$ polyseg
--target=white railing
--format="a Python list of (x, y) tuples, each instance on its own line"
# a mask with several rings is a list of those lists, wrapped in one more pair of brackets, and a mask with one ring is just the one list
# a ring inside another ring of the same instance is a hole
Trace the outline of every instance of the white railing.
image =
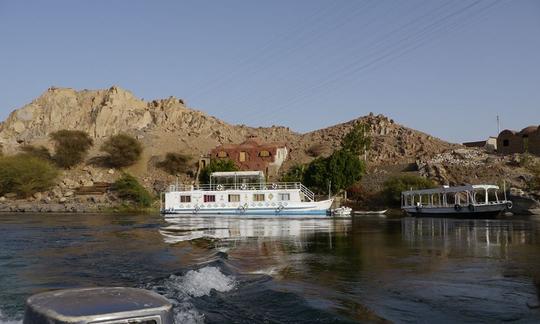
[(315, 197), (314, 193), (301, 183), (297, 182), (277, 182), (273, 183), (244, 183), (222, 184), (213, 184), (191, 185), (186, 185), (182, 184), (176, 185), (174, 184), (169, 186), (168, 192), (181, 191), (192, 191), (196, 190), (201, 191), (212, 191), (235, 190), (278, 190), (297, 189), (301, 191), (309, 201), (314, 201)]

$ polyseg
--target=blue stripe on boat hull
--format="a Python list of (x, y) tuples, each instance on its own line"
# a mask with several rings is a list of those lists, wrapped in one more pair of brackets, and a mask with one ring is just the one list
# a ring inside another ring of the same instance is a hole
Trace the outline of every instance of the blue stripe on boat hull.
[(171, 214), (196, 215), (262, 215), (273, 215), (277, 216), (298, 215), (327, 215), (329, 211), (325, 210), (303, 210), (299, 209), (295, 210), (290, 209), (278, 211), (274, 208), (270, 209), (253, 209), (244, 211), (236, 209), (200, 209), (199, 211), (175, 209), (176, 210), (163, 210), (162, 213), (166, 215)]

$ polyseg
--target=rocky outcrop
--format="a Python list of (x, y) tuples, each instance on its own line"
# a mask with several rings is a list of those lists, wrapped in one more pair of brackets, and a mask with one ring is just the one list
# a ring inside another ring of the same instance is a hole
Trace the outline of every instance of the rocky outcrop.
[(12, 112), (6, 120), (0, 124), (0, 142), (6, 151), (16, 151), (21, 144), (37, 143), (49, 145), (48, 134), (61, 129), (73, 129), (82, 130), (91, 135), (98, 144), (108, 136), (121, 132), (125, 132), (135, 135), (151, 148), (151, 154), (159, 154), (172, 148), (193, 155), (205, 154), (217, 144), (242, 142), (248, 135), (256, 135), (264, 140), (286, 142), (293, 149), (292, 162), (296, 163), (309, 161), (313, 157), (308, 150), (315, 144), (321, 144), (328, 148), (337, 148), (345, 134), (359, 121), (368, 125), (373, 139), (373, 144), (368, 156), (369, 161), (381, 163), (398, 159), (410, 159), (439, 152), (452, 146), (447, 143), (428, 135), (402, 126), (384, 116), (371, 114), (349, 122), (304, 134), (298, 134), (285, 127), (276, 126), (264, 128), (254, 128), (241, 125), (231, 125), (199, 111), (187, 108), (182, 99), (171, 97), (161, 100), (144, 101), (136, 97), (129, 91), (114, 86), (105, 90), (86, 90), (78, 91), (68, 88), (51, 88), (29, 104)]

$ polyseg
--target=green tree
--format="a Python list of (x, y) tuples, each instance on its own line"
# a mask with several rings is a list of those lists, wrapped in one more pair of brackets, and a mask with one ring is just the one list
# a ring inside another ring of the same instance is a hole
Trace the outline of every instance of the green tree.
[(0, 195), (10, 192), (16, 193), (20, 196), (25, 197), (29, 196), (36, 192), (47, 190), (54, 185), (56, 177), (58, 176), (58, 170), (49, 162), (37, 157), (26, 154), (16, 154), (18, 155), (0, 157)]
[(135, 177), (127, 173), (125, 173), (111, 185), (111, 189), (118, 197), (124, 200), (129, 201), (134, 203), (140, 207), (150, 207), (152, 203), (153, 199), (151, 194), (141, 185)]
[(192, 157), (179, 153), (168, 152), (163, 160), (156, 163), (157, 167), (162, 169), (171, 175), (175, 175), (188, 172), (190, 170), (190, 166), (189, 161), (190, 163)]
[(111, 137), (102, 144), (100, 150), (108, 154), (104, 157), (104, 161), (108, 166), (115, 167), (124, 167), (132, 165), (139, 160), (143, 150), (141, 143), (135, 138), (126, 134), (118, 134)]
[(307, 168), (304, 179), (306, 185), (319, 193), (327, 192), (329, 183), (331, 182), (331, 191), (338, 192), (350, 186), (360, 180), (365, 170), (365, 166), (363, 162), (358, 159), (357, 155), (349, 151), (343, 150), (338, 150), (327, 158), (319, 158), (312, 161)]
[(343, 150), (352, 152), (353, 154), (360, 155), (366, 151), (370, 149), (371, 143), (371, 139), (369, 135), (369, 127), (365, 124), (361, 123), (357, 123), (349, 133), (342, 139), (341, 146)]
[(340, 150), (333, 153), (328, 159), (328, 169), (329, 177), (332, 181), (332, 186), (331, 188), (333, 192), (337, 192), (341, 190), (349, 187), (361, 179), (365, 171), (365, 165), (363, 161), (359, 160), (357, 155), (352, 152), (344, 150)]
[(92, 140), (86, 132), (74, 130), (60, 130), (50, 134), (50, 138), (53, 140), (55, 147), (55, 153), (52, 160), (59, 166), (63, 168), (70, 168), (77, 164), (81, 163), (84, 159), (89, 149), (93, 144)]
[(216, 172), (236, 171), (239, 169), (236, 165), (233, 160), (227, 159), (213, 159), (206, 167), (202, 169), (200, 174), (199, 179), (201, 183), (209, 183), (211, 173)]
[(414, 175), (406, 174), (395, 176), (390, 178), (384, 182), (382, 194), (387, 204), (391, 206), (399, 206), (401, 202), (401, 192), (413, 189), (413, 190), (430, 188), (434, 188), (436, 185), (433, 181), (427, 178)]
[(307, 165), (305, 164), (297, 164), (293, 166), (281, 177), (281, 182), (302, 182), (304, 181), (304, 177), (307, 169)]

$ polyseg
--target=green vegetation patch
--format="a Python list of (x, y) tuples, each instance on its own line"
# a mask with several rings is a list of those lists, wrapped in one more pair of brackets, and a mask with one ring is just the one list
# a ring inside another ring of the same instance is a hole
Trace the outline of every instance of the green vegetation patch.
[(93, 145), (93, 141), (86, 132), (74, 130), (60, 130), (50, 134), (50, 136), (54, 143), (55, 147), (55, 153), (52, 158), (55, 163), (60, 167), (68, 169), (84, 161), (89, 148)]
[(111, 187), (111, 190), (121, 199), (131, 202), (135, 204), (139, 207), (149, 207), (152, 205), (153, 199), (152, 195), (141, 185), (135, 177), (125, 172), (120, 178), (115, 181)]
[(200, 174), (199, 179), (201, 183), (209, 183), (211, 173), (216, 172), (238, 171), (238, 167), (236, 165), (233, 160), (227, 159), (213, 159), (206, 167), (202, 169)]
[(163, 160), (156, 163), (156, 167), (163, 169), (166, 172), (172, 175), (176, 175), (182, 173), (186, 173), (190, 170), (191, 164), (190, 166), (191, 157), (180, 153), (168, 152)]
[(433, 188), (437, 185), (431, 180), (427, 178), (422, 177), (415, 175), (404, 174), (404, 175), (395, 176), (390, 178), (384, 182), (383, 187), (382, 193), (385, 200), (390, 206), (400, 206), (401, 202), (401, 192), (409, 190), (416, 190), (420, 189)]
[(141, 143), (135, 138), (126, 134), (118, 134), (111, 137), (104, 142), (101, 147), (100, 150), (108, 154), (104, 157), (104, 161), (108, 166), (115, 167), (124, 167), (132, 165), (139, 160), (143, 150)]
[(26, 154), (16, 154), (18, 155), (0, 157), (0, 195), (8, 193), (15, 193), (21, 197), (27, 197), (37, 192), (48, 190), (55, 184), (55, 180), (58, 175), (58, 171), (50, 162), (40, 158)]

